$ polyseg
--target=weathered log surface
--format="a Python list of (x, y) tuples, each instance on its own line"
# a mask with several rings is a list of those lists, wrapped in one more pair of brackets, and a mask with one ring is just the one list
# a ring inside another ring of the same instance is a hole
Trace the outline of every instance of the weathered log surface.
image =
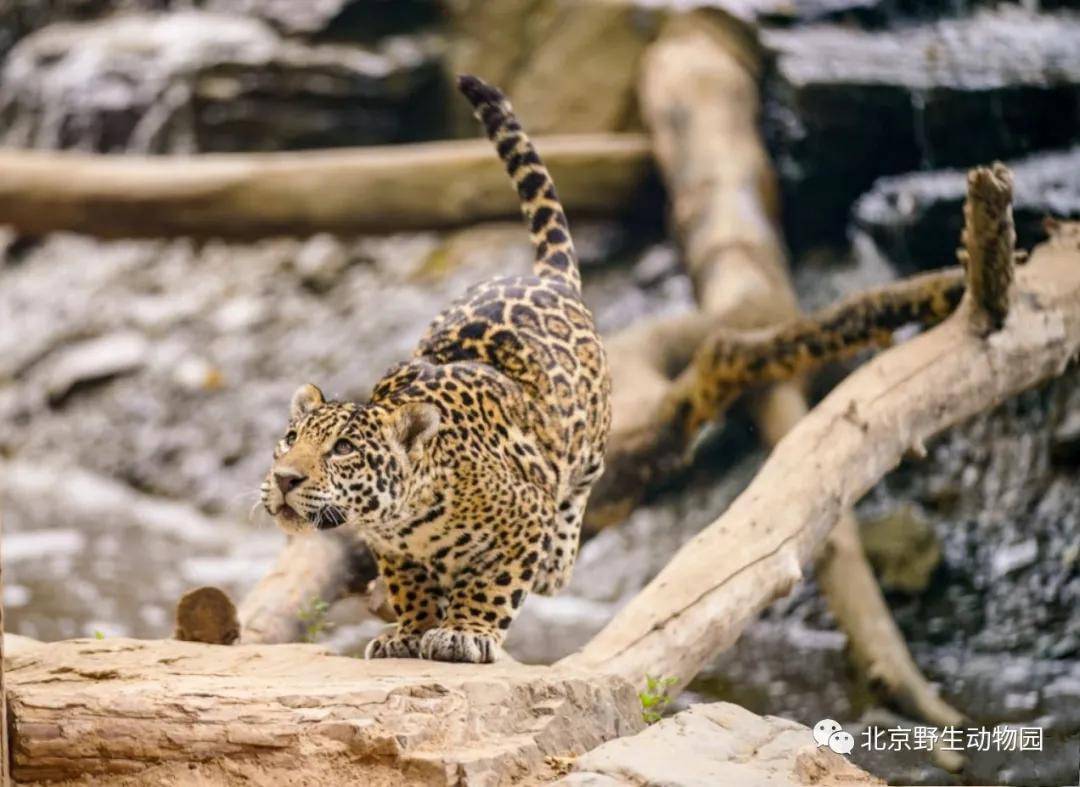
[(788, 593), (841, 514), (914, 448), (917, 452), (932, 435), (1061, 372), (1080, 352), (1080, 232), (1075, 225), (1062, 225), (1052, 240), (1036, 248), (1029, 263), (1017, 272), (1013, 303), (1003, 329), (984, 338), (969, 326), (970, 299), (944, 324), (873, 359), (842, 383), (782, 439), (752, 483), (722, 516), (686, 545), (667, 566), (581, 653), (564, 660), (563, 664), (601, 666), (636, 681), (645, 673), (671, 675), (687, 682), (714, 653), (731, 645), (762, 607)]
[(642, 116), (650, 130), (659, 168), (671, 200), (671, 222), (693, 282), (701, 313), (633, 326), (609, 343), (613, 382), (613, 424), (608, 450), (608, 471), (592, 493), (586, 515), (586, 529), (593, 530), (622, 521), (643, 491), (638, 484), (627, 484), (623, 460), (638, 466), (639, 434), (649, 431), (664, 410), (673, 378), (687, 363), (709, 331), (721, 325), (733, 328), (759, 328), (797, 314), (796, 296), (787, 275), (785, 254), (777, 223), (778, 198), (775, 175), (760, 138), (758, 89), (759, 53), (747, 29), (722, 15), (703, 10), (671, 18), (643, 57), (639, 89)]
[(543, 774), (546, 758), (580, 755), (604, 741), (642, 729), (640, 701), (629, 683), (614, 677), (505, 662), (483, 667), (412, 660), (367, 661), (330, 655), (324, 649), (309, 645), (217, 646), (172, 641), (78, 640), (44, 644), (14, 637), (7, 643), (14, 777), (19, 782), (93, 777), (95, 784), (312, 784), (423, 785), (495, 784)]
[[(0, 222), (31, 236), (64, 229), (108, 238), (178, 236), (244, 238), (286, 235), (385, 233), (400, 230), (448, 227), (519, 215), (518, 200), (486, 139), (373, 148), (269, 154), (211, 154), (195, 157), (107, 157), (82, 154), (0, 151)], [(651, 172), (651, 151), (647, 138), (634, 134), (600, 134), (541, 138), (536, 143), (559, 186), (560, 197), (571, 216), (615, 215), (634, 209)]]

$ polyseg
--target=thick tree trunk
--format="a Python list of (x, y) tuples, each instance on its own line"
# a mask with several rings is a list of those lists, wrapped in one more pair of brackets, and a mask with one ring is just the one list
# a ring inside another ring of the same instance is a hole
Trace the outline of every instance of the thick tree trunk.
[[(448, 227), (519, 215), (518, 202), (487, 140), (478, 140), (400, 146), (271, 154), (214, 154), (195, 157), (127, 157), (0, 150), (0, 222), (31, 236), (64, 229), (107, 238), (175, 236), (246, 238), (322, 233), (357, 234)], [(560, 197), (571, 216), (616, 215), (632, 210), (651, 172), (651, 151), (647, 138), (634, 134), (598, 134), (541, 138), (536, 141), (559, 187)]]
[[(752, 31), (725, 15), (703, 10), (671, 18), (643, 57), (639, 87), (640, 106), (671, 203), (671, 222), (694, 286), (700, 314), (662, 319), (632, 327), (609, 344), (613, 378), (613, 422), (609, 448), (609, 476), (594, 489), (586, 515), (587, 531), (622, 522), (645, 489), (636, 484), (625, 485), (622, 464), (637, 464), (642, 433), (650, 433), (671, 392), (672, 378), (690, 361), (702, 340), (720, 326), (731, 329), (756, 329), (790, 319), (799, 313), (796, 298), (787, 274), (786, 257), (778, 227), (778, 196), (770, 159), (760, 140), (758, 82), (760, 59)], [(785, 397), (791, 393), (767, 391), (764, 398)], [(682, 457), (685, 444), (675, 449)]]

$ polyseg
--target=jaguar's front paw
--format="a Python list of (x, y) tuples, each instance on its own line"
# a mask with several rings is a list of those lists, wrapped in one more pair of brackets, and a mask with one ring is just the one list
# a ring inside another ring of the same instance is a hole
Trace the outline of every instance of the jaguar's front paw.
[(369, 642), (365, 650), (365, 659), (390, 658), (420, 658), (421, 650), (421, 637), (417, 634), (401, 634), (396, 626), (382, 633)]
[(422, 658), (450, 662), (477, 663), (490, 663), (495, 660), (499, 646), (498, 638), (490, 634), (462, 631), (446, 628), (434, 628), (425, 632), (420, 643), (420, 654)]

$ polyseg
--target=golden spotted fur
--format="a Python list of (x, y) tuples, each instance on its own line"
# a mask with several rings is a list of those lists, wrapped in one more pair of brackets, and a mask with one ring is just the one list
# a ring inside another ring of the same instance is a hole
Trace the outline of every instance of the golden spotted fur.
[(293, 397), (290, 426), (263, 487), (263, 503), (284, 529), (294, 532), (346, 525), (357, 528), (375, 555), (399, 620), (368, 646), (367, 657), (421, 657), (448, 661), (491, 662), (527, 592), (552, 593), (567, 583), (576, 555), (581, 521), (591, 486), (601, 473), (610, 420), (610, 384), (605, 353), (581, 294), (577, 261), (566, 219), (548, 172), (499, 91), (470, 76), (458, 81), (497, 149), (518, 192), (536, 254), (533, 275), (499, 278), (476, 285), (435, 319), (411, 358), (392, 369), (376, 386), (369, 403), (327, 402), (316, 386), (303, 386)]

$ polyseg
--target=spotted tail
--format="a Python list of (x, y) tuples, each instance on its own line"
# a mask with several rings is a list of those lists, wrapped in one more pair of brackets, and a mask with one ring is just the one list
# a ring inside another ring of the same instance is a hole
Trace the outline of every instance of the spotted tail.
[(511, 105), (499, 90), (473, 76), (463, 75), (458, 78), (458, 87), (474, 107), (476, 117), (483, 123), (488, 136), (494, 143), (520, 198), (522, 211), (536, 252), (534, 271), (537, 276), (559, 278), (569, 283), (580, 292), (580, 278), (576, 253), (569, 232), (567, 219), (556, 194), (553, 182), (547, 169), (513, 113)]

